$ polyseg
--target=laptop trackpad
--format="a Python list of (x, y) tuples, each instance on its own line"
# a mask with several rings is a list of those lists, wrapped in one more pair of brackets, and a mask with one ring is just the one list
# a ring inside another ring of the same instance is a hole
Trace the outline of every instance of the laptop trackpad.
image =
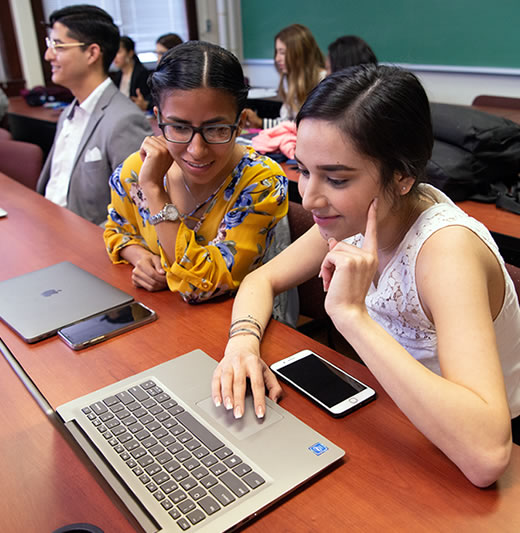
[(222, 406), (216, 408), (211, 397), (210, 397), (195, 404), (200, 408), (235, 437), (240, 440), (245, 439), (281, 420), (283, 417), (266, 404), (266, 413), (263, 419), (258, 419), (254, 412), (252, 396), (248, 394), (246, 397), (245, 407), (245, 412), (242, 418), (238, 419), (234, 418), (232, 410), (227, 410)]

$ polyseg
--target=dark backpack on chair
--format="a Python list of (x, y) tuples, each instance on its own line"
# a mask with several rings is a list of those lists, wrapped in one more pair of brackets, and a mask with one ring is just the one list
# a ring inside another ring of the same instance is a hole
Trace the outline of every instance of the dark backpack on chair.
[(434, 142), (433, 153), (427, 167), (429, 182), (444, 192), (454, 201), (473, 199), (481, 201), (494, 202), (501, 196), (510, 194), (518, 183), (520, 170), (520, 126), (512, 121), (465, 106), (432, 103), (431, 108)]
[(73, 101), (74, 97), (69, 89), (62, 87), (49, 87), (37, 86), (31, 89), (22, 89), (19, 94), (24, 97), (28, 105), (33, 107), (40, 106), (48, 102), (62, 102), (69, 103)]

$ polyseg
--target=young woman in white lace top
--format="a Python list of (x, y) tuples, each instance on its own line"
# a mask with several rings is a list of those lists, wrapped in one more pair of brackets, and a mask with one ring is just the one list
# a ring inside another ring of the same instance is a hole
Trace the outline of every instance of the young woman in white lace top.
[(437, 189), (422, 183), (433, 142), (428, 99), (416, 76), (393, 67), (364, 66), (330, 75), (310, 95), (297, 117), (298, 128), (296, 154), (300, 170), (299, 187), (304, 207), (312, 212), (316, 224), (281, 254), (245, 278), (236, 297), (226, 354), (215, 371), (212, 392), (216, 405), (222, 403), (239, 418), (243, 412), (246, 376), (251, 382), (257, 416), (265, 414), (265, 386), (271, 399), (279, 399), (282, 389), (260, 356), (260, 339), (271, 315), (273, 296), (320, 273), (327, 294), (324, 307), (338, 329), (412, 423), (459, 467), (473, 484), (484, 487), (494, 482), (508, 466), (512, 444), (512, 420), (520, 415), (520, 313), (518, 299), (499, 252), (485, 227), (465, 214)]

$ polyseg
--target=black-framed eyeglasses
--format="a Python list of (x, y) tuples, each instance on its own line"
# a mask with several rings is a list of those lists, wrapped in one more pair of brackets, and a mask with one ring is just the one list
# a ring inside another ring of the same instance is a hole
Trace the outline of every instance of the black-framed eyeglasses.
[(158, 125), (161, 129), (166, 140), (173, 143), (185, 144), (189, 144), (192, 140), (195, 134), (199, 133), (207, 144), (225, 144), (231, 141), (234, 132), (237, 128), (239, 123), (239, 118), (235, 124), (214, 124), (198, 127), (187, 124), (174, 122), (158, 122)]

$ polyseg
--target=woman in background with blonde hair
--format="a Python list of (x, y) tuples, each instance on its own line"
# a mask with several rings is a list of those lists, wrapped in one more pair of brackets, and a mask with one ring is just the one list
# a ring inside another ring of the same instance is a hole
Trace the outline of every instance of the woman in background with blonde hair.
[(278, 92), (283, 101), (279, 117), (275, 119), (262, 119), (252, 109), (247, 109), (247, 117), (246, 126), (256, 128), (270, 128), (285, 120), (294, 120), (301, 106), (310, 92), (326, 75), (324, 57), (316, 41), (311, 32), (307, 27), (300, 24), (293, 24), (281, 30), (274, 38), (275, 50), (274, 58), (276, 67), (280, 75)]

